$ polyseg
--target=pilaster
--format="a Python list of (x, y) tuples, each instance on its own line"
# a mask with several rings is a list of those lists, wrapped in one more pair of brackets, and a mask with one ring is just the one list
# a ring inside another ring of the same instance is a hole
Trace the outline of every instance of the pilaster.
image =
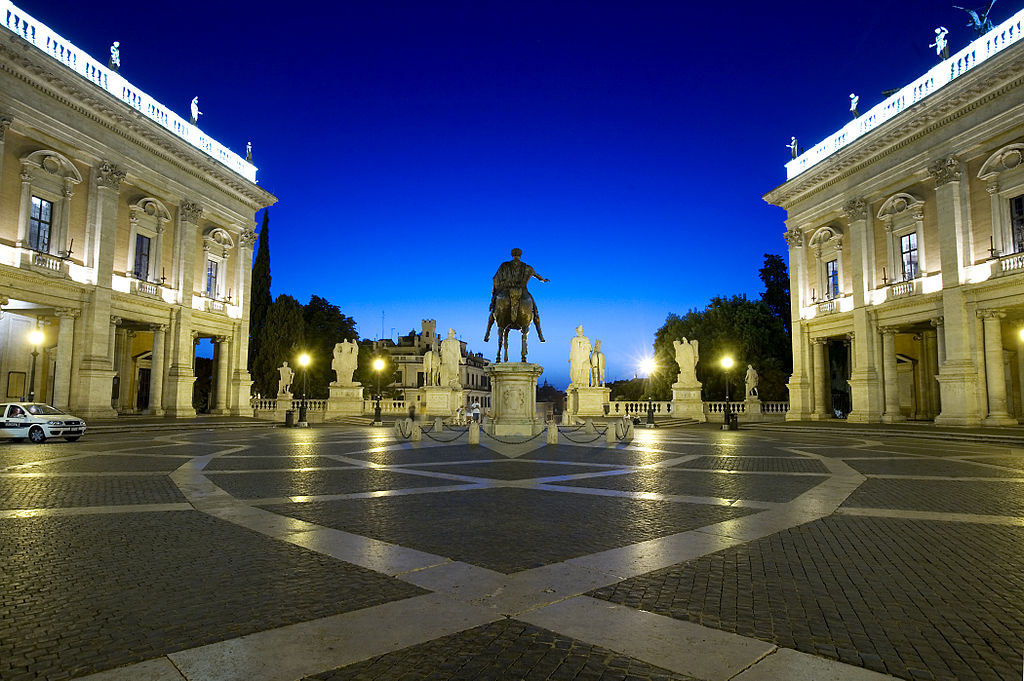
[(225, 415), (229, 413), (227, 402), (229, 380), (230, 336), (217, 336), (215, 340), (216, 344), (216, 366), (215, 387), (216, 403), (210, 413), (221, 415)]
[(257, 238), (255, 230), (250, 226), (241, 233), (239, 240), (237, 270), (235, 279), (238, 290), (238, 303), (241, 308), (241, 319), (235, 326), (234, 338), (232, 344), (232, 360), (234, 369), (232, 373), (230, 403), (231, 413), (237, 415), (249, 412), (249, 403), (252, 387), (252, 380), (248, 368), (249, 323), (251, 311), (251, 276), (253, 247)]
[(55, 365), (53, 404), (57, 409), (68, 410), (70, 402), (71, 371), (74, 343), (75, 320), (81, 313), (75, 309), (57, 309), (55, 314), (59, 320), (59, 326)]
[(818, 337), (811, 340), (813, 348), (813, 372), (812, 376), (813, 388), (814, 411), (811, 415), (811, 420), (826, 420), (832, 417), (828, 410), (828, 403), (830, 388), (829, 374), (826, 362), (826, 346), (828, 339), (824, 337)]
[(882, 341), (884, 393), (884, 400), (885, 410), (881, 420), (885, 423), (894, 423), (906, 420), (900, 409), (899, 398), (899, 383), (896, 352), (895, 347), (895, 336), (897, 329), (893, 327), (881, 327)]
[(1007, 407), (1004, 356), (1002, 342), (1001, 319), (1007, 315), (1003, 310), (990, 309), (979, 312), (983, 320), (984, 332), (985, 370), (988, 398), (988, 414), (984, 421), (985, 425), (1005, 426), (1018, 424), (1016, 420), (1009, 415)]
[(149, 395), (150, 399), (147, 413), (158, 416), (164, 414), (162, 396), (165, 368), (165, 336), (168, 325), (162, 324), (155, 324), (151, 327), (153, 334), (153, 339)]
[(786, 415), (786, 421), (809, 420), (813, 409), (812, 402), (812, 386), (807, 364), (809, 339), (807, 330), (804, 324), (800, 322), (797, 316), (798, 313), (794, 311), (794, 319), (792, 329), (792, 338), (794, 362), (794, 371), (787, 385), (789, 394), (790, 408)]

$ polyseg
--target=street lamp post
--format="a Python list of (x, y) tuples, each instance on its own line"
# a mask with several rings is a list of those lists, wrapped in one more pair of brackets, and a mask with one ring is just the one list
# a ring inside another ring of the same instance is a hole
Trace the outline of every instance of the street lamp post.
[(732, 356), (726, 356), (721, 359), (721, 364), (724, 370), (725, 380), (725, 405), (723, 411), (723, 429), (732, 429), (732, 415), (730, 401), (730, 372), (734, 362)]
[(378, 358), (373, 361), (373, 367), (377, 375), (377, 383), (376, 400), (374, 414), (374, 426), (382, 426), (381, 405), (381, 395), (380, 378), (381, 372), (385, 365), (384, 359)]
[(38, 349), (44, 338), (43, 332), (38, 327), (29, 333), (29, 341), (33, 348), (32, 353), (32, 358), (30, 376), (30, 382), (28, 394), (28, 402), (35, 402), (35, 391), (36, 371), (37, 359), (39, 354)]
[(650, 428), (654, 428), (654, 416), (653, 397), (651, 380), (651, 376), (655, 370), (656, 366), (653, 358), (645, 358), (641, 364), (641, 371), (647, 374), (647, 394), (648, 404), (646, 425)]
[(302, 400), (300, 401), (298, 427), (308, 427), (307, 416), (307, 400), (308, 378), (308, 369), (311, 359), (307, 353), (304, 353), (299, 356), (298, 361), (303, 370), (303, 385)]

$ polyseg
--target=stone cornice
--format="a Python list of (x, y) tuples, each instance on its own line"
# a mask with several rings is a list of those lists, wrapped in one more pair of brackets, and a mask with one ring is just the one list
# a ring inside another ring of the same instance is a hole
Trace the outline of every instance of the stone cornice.
[(190, 175), (244, 201), (255, 211), (276, 202), (276, 197), (209, 158), (130, 107), (63, 66), (4, 27), (0, 26), (0, 69), (8, 73), (129, 141), (166, 160)]
[(847, 179), (856, 173), (973, 111), (983, 105), (1024, 84), (1024, 41), (1015, 45), (918, 103), (809, 170), (764, 195), (764, 200), (785, 209)]

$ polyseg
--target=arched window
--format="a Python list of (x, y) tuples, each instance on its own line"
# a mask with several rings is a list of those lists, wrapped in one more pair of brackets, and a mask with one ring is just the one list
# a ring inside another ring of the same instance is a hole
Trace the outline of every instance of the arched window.
[(888, 270), (886, 276), (887, 282), (908, 281), (925, 275), (924, 238), (923, 232), (924, 202), (913, 195), (906, 193), (897, 193), (888, 198), (882, 205), (877, 215), (884, 223), (887, 236)]
[(843, 275), (842, 252), (842, 234), (838, 227), (832, 226), (824, 226), (815, 231), (808, 242), (814, 253), (817, 265), (817, 276), (818, 288), (821, 292), (820, 296), (814, 296), (820, 300), (831, 300), (842, 296), (845, 287)]
[(991, 198), (992, 224), (992, 246), (1000, 255), (1024, 251), (1024, 144), (1016, 143), (1003, 147), (989, 157), (980, 169), (978, 177), (986, 182), (986, 188)]

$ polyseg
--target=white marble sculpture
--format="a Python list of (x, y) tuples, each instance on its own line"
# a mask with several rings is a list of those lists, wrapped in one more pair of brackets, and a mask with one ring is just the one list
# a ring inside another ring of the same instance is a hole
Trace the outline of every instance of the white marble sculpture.
[(335, 385), (353, 385), (353, 375), (357, 367), (358, 359), (358, 344), (353, 340), (347, 340), (334, 345), (332, 367), (336, 374)]
[(438, 382), (439, 359), (438, 354), (431, 350), (427, 350), (424, 354), (422, 360), (422, 370), (424, 378), (424, 386), (435, 386)]
[(290, 388), (294, 378), (294, 372), (290, 366), (286, 360), (278, 370), (280, 378), (279, 379), (279, 384), (278, 395), (286, 395), (291, 393)]
[(745, 396), (749, 398), (758, 396), (757, 388), (758, 380), (758, 374), (751, 364), (749, 363), (745, 377)]
[(190, 124), (197, 125), (199, 116), (203, 114), (198, 108), (198, 96), (193, 98), (190, 104)]
[(949, 30), (941, 26), (935, 29), (935, 41), (928, 46), (936, 48), (936, 54), (943, 59), (948, 58), (949, 54), (947, 36)]
[(461, 358), (461, 343), (455, 336), (455, 331), (449, 327), (448, 337), (441, 342), (440, 349), (440, 375), (439, 386), (459, 388), (460, 384), (459, 375), (459, 366)]
[(685, 337), (681, 340), (675, 340), (673, 344), (675, 351), (675, 360), (679, 367), (679, 373), (677, 379), (677, 384), (685, 386), (690, 386), (697, 384), (697, 380), (695, 370), (696, 364), (699, 360), (698, 340), (688, 341)]
[(591, 379), (591, 385), (597, 387), (604, 387), (605, 383), (605, 357), (601, 350), (601, 340), (595, 340), (594, 349), (590, 356)]
[(118, 72), (121, 63), (119, 53), (119, 41), (114, 41), (110, 49), (110, 56), (108, 60), (108, 67), (115, 72)]
[(590, 355), (592, 350), (590, 340), (583, 333), (583, 326), (576, 326), (576, 336), (571, 339), (570, 352), (570, 384), (578, 386), (590, 386)]

